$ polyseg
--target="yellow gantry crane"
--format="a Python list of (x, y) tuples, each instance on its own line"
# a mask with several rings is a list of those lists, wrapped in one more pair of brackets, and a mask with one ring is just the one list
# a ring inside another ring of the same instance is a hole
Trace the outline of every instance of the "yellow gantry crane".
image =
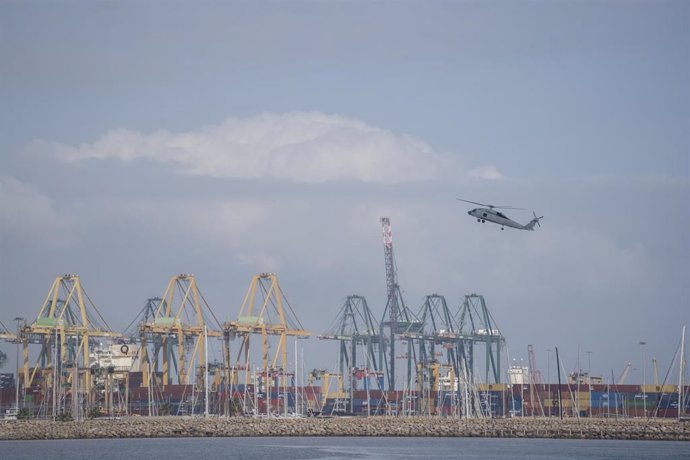
[[(120, 334), (113, 332), (84, 290), (78, 275), (66, 274), (55, 278), (35, 320), (31, 324), (26, 323), (20, 326), (17, 339), (23, 344), (23, 364), (20, 379), (24, 392), (35, 383), (39, 374), (44, 388), (44, 394), (51, 394), (50, 388), (53, 388), (53, 415), (57, 406), (58, 391), (71, 384), (72, 388), (72, 400), (75, 410), (78, 404), (78, 398), (74, 395), (87, 394), (89, 404), (95, 399), (92, 390), (92, 377), (90, 371), (90, 343), (96, 338), (119, 338)], [(31, 369), (29, 363), (29, 343), (42, 345), (35, 364)]]
[(0, 321), (0, 340), (3, 340), (11, 343), (15, 343), (17, 338), (16, 334), (10, 332), (8, 328)]
[[(235, 363), (228, 371), (230, 384), (237, 384), (239, 380), (239, 372), (244, 371), (245, 390), (251, 383), (250, 336), (261, 335), (261, 376), (266, 383), (267, 396), (270, 400), (271, 378), (275, 376), (285, 378), (287, 374), (287, 336), (309, 337), (310, 333), (302, 326), (284, 295), (276, 275), (272, 273), (261, 273), (253, 277), (246, 293), (237, 319), (223, 324), (226, 355), (229, 359), (230, 341), (239, 335), (241, 342)], [(274, 354), (270, 357), (270, 349), (269, 336), (278, 336)]]
[[(0, 321), (0, 341), (3, 341), (16, 344), (18, 343), (16, 334), (10, 332), (8, 328)], [(1, 358), (3, 354), (0, 350), (0, 358)], [(0, 359), (0, 366), (4, 360)], [(19, 365), (17, 362), (17, 370)]]
[[(206, 365), (206, 338), (221, 338), (220, 324), (199, 291), (195, 277), (191, 274), (180, 274), (170, 278), (163, 296), (159, 298), (153, 316), (146, 319), (139, 327), (139, 332), (141, 344), (138, 357), (143, 374), (143, 386), (147, 387), (151, 384), (150, 378), (162, 360), (162, 381), (153, 383), (167, 385), (172, 383), (170, 362), (176, 363), (177, 384), (189, 384), (194, 364), (198, 362), (198, 371), (195, 377), (200, 378)], [(160, 346), (155, 346), (153, 354), (148, 348), (159, 340)]]

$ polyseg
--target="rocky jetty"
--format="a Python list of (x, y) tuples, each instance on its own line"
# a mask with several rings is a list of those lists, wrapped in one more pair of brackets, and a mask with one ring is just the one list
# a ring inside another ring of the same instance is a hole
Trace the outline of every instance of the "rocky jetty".
[(568, 419), (562, 420), (550, 418), (476, 419), (465, 419), (422, 417), (356, 417), (268, 419), (236, 417), (231, 418), (213, 417), (127, 417), (118, 419), (97, 419), (80, 421), (58, 422), (37, 420), (0, 422), (0, 439), (7, 440), (174, 437), (236, 437), (259, 436), (371, 436), (392, 437), (397, 436), (418, 437), (488, 437), (643, 440), (690, 440), (690, 423), (660, 419)]

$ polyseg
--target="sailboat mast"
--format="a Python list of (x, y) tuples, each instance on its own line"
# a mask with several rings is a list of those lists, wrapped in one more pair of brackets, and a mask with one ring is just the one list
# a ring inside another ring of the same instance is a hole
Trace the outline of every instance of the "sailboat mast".
[(204, 402), (204, 416), (207, 417), (209, 416), (209, 404), (208, 371), (208, 330), (206, 325), (204, 325)]
[(561, 389), (561, 381), (560, 364), (558, 348), (556, 347), (555, 346), (557, 364), (558, 376), (558, 402), (560, 418), (562, 421), (563, 417)]
[(678, 420), (681, 420), (681, 415), (685, 407), (683, 387), (684, 358), (685, 334), (686, 326), (683, 326), (682, 330), (681, 343), (681, 349), (679, 371), (678, 397)]

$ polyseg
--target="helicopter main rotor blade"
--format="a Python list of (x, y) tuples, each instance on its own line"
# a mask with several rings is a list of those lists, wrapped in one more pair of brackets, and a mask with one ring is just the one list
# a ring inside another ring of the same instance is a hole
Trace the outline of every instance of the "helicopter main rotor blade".
[(460, 201), (461, 201), (478, 205), (483, 206), (490, 207), (488, 208), (493, 208), (493, 206), (488, 204), (485, 204), (477, 202), (467, 200), (459, 198), (455, 198)]
[(459, 198), (455, 198), (458, 200), (482, 206), (485, 206), (491, 209), (507, 209), (520, 210), (524, 210), (524, 208), (513, 207), (509, 206), (498, 206), (490, 204), (486, 204), (472, 201)]

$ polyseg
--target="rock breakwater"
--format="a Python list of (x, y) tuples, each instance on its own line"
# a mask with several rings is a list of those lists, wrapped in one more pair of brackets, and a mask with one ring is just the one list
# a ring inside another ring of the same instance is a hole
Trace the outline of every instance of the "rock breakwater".
[(690, 440), (690, 424), (674, 420), (654, 419), (628, 419), (622, 420), (530, 418), (496, 419), (467, 419), (411, 417), (353, 417), (274, 419), (199, 417), (128, 417), (117, 419), (100, 419), (65, 422), (58, 422), (37, 420), (0, 422), (0, 439), (7, 440), (174, 437), (237, 437), (260, 436), (370, 436), (393, 437), (397, 436), (422, 437), (487, 437), (646, 440)]

